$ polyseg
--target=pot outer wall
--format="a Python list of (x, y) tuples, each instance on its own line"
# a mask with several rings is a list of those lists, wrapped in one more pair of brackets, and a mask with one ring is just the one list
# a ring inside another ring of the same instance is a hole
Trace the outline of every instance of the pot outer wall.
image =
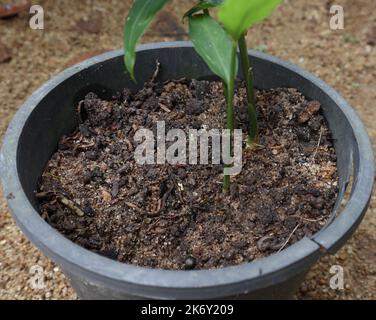
[[(156, 60), (163, 66), (158, 80), (187, 78), (204, 79), (216, 79), (188, 42), (177, 42), (139, 46), (136, 67), (137, 85), (124, 72), (123, 54), (121, 50), (110, 52), (88, 60), (65, 71), (53, 79), (33, 94), (16, 115), (7, 132), (0, 157), (3, 185), (13, 217), (26, 235), (41, 251), (57, 263), (71, 280), (72, 285), (82, 299), (137, 299), (141, 298), (164, 299), (206, 299), (210, 298), (269, 299), (291, 298), (306, 274), (322, 255), (336, 252), (355, 231), (368, 207), (374, 180), (374, 162), (371, 144), (363, 125), (353, 110), (334, 90), (319, 79), (295, 66), (260, 52), (249, 51), (253, 66), (256, 87), (262, 89), (285, 87), (298, 88), (307, 98), (320, 101), (326, 119), (332, 132), (338, 160), (339, 194), (336, 207), (327, 226), (311, 238), (305, 238), (281, 252), (255, 262), (216, 270), (192, 271), (168, 271), (147, 269), (120, 263), (95, 254), (70, 242), (41, 219), (38, 213), (38, 204), (34, 195), (38, 181), (61, 136), (72, 131), (77, 126), (76, 105), (88, 92), (96, 92), (102, 99), (110, 98), (125, 87), (135, 90), (140, 89), (145, 81), (149, 79), (155, 70)], [(346, 206), (338, 216), (339, 207), (351, 177), (354, 183)]]

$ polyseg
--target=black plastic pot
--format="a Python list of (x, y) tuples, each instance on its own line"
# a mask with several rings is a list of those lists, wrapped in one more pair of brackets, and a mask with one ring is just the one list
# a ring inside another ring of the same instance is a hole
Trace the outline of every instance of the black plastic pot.
[[(37, 210), (37, 204), (34, 194), (38, 180), (60, 137), (69, 132), (76, 126), (75, 107), (87, 92), (94, 91), (106, 99), (124, 87), (137, 88), (153, 74), (156, 58), (163, 66), (161, 76), (162, 80), (183, 78), (200, 78), (213, 76), (188, 42), (178, 42), (146, 45), (139, 47), (136, 74), (139, 78), (137, 87), (124, 72), (122, 51), (110, 52), (88, 60), (61, 73), (34, 93), (15, 116), (7, 132), (1, 154), (1, 173), (5, 195), (14, 218), (27, 237), (45, 254), (58, 264), (70, 279), (79, 296), (86, 299), (120, 299), (143, 298), (169, 299), (236, 298), (288, 298), (298, 287), (307, 271), (323, 255), (333, 253), (341, 247), (356, 229), (368, 207), (374, 180), (374, 162), (371, 144), (365, 129), (355, 112), (334, 90), (319, 79), (295, 66), (259, 52), (250, 51), (255, 74), (255, 83), (258, 88), (293, 87), (301, 91), (306, 97), (320, 101), (332, 132), (338, 159), (338, 169), (340, 180), (340, 194), (330, 223), (312, 238), (305, 238), (279, 253), (258, 261), (237, 266), (205, 271), (168, 271), (144, 268), (120, 263), (91, 252), (71, 242), (43, 221)], [(351, 176), (353, 180), (351, 195), (341, 213), (337, 212)]]

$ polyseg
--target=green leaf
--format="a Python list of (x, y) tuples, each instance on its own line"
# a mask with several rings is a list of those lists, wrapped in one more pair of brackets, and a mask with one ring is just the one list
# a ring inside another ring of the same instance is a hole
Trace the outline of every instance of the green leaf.
[(283, 1), (281, 0), (225, 0), (223, 4), (219, 7), (218, 18), (223, 24), (226, 30), (230, 33), (234, 40), (238, 41), (240, 37), (248, 28), (270, 16), (275, 7)]
[(236, 49), (236, 43), (230, 38), (226, 32), (214, 19), (207, 15), (195, 15), (190, 17), (189, 18), (189, 29), (190, 37), (195, 48), (198, 53), (203, 59), (212, 71), (222, 79), (227, 85), (234, 76), (231, 70), (231, 62), (233, 53)]
[(183, 19), (184, 19), (198, 12), (208, 9), (216, 7), (223, 3), (224, 0), (201, 0), (200, 3), (199, 3), (194, 6), (184, 14)]
[(135, 0), (129, 14), (125, 24), (124, 33), (124, 59), (126, 67), (131, 76), (133, 80), (135, 80), (134, 73), (134, 68), (136, 57), (135, 51), (137, 43), (159, 11), (160, 11), (169, 0)]
[(191, 16), (196, 13), (204, 10), (207, 9), (215, 7), (216, 6), (208, 2), (204, 2), (204, 1), (200, 3), (199, 3), (194, 6), (184, 14), (183, 19), (187, 18), (187, 17)]

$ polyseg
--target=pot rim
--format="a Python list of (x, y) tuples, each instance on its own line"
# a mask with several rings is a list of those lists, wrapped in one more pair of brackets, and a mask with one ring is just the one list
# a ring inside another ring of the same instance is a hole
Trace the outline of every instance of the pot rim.
[[(294, 72), (301, 77), (306, 79), (330, 96), (342, 110), (351, 125), (359, 152), (356, 160), (359, 165), (358, 177), (354, 183), (353, 193), (344, 210), (329, 226), (310, 239), (306, 237), (284, 250), (280, 252), (254, 262), (219, 269), (186, 271), (176, 271), (146, 268), (118, 262), (94, 253), (77, 245), (66, 238), (42, 219), (39, 214), (31, 205), (24, 192), (18, 175), (17, 164), (18, 144), (25, 122), (46, 94), (77, 73), (101, 62), (123, 55), (123, 49), (108, 52), (82, 62), (65, 70), (50, 80), (32, 94), (15, 115), (6, 133), (0, 155), (1, 173), (4, 191), (9, 207), (16, 222), (32, 242), (65, 270), (72, 274), (83, 274), (91, 281), (107, 282), (111, 286), (118, 288), (119, 286), (137, 293), (154, 297), (161, 288), (176, 296), (180, 291), (191, 292), (194, 297), (204, 297), (213, 293), (223, 297), (223, 292), (235, 294), (246, 291), (250, 283), (257, 289), (276, 282), (276, 277), (285, 277), (291, 272), (296, 272), (306, 264), (308, 260), (315, 260), (326, 251), (335, 250), (344, 243), (360, 222), (367, 208), (372, 192), (374, 177), (374, 166), (372, 146), (365, 128), (355, 112), (337, 92), (320, 79), (294, 65), (264, 53), (249, 50), (250, 55), (279, 65)], [(168, 42), (147, 44), (139, 46), (137, 51), (141, 51), (165, 48), (192, 47), (191, 42)]]

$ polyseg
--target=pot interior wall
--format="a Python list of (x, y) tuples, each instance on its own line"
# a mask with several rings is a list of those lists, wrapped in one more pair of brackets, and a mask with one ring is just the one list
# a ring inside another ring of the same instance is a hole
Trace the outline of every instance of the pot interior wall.
[[(88, 67), (55, 86), (47, 86), (42, 93), (44, 97), (33, 111), (24, 128), (19, 142), (17, 154), (17, 164), (21, 182), (28, 198), (36, 209), (37, 205), (34, 195), (39, 178), (44, 169), (47, 162), (54, 151), (61, 136), (72, 131), (77, 124), (77, 118), (76, 109), (79, 101), (89, 92), (94, 92), (103, 98), (109, 98), (126, 87), (133, 89), (139, 89), (142, 85), (154, 72), (157, 59), (161, 64), (162, 68), (159, 80), (165, 81), (169, 79), (192, 78), (208, 78), (213, 77), (203, 61), (199, 58), (193, 49), (188, 47), (181, 47), (177, 48), (167, 48), (139, 51), (136, 72), (138, 83), (134, 84), (124, 70), (123, 58), (120, 54), (109, 60)], [(350, 125), (345, 116), (334, 101), (323, 91), (308, 80), (285, 67), (256, 56), (251, 58), (255, 75), (255, 84), (257, 88), (266, 89), (281, 87), (293, 87), (298, 89), (308, 98), (320, 101), (333, 136), (338, 159), (338, 168), (340, 179), (340, 193), (338, 204), (342, 198), (351, 173), (352, 163), (352, 154), (355, 147), (355, 140), (352, 136)]]

